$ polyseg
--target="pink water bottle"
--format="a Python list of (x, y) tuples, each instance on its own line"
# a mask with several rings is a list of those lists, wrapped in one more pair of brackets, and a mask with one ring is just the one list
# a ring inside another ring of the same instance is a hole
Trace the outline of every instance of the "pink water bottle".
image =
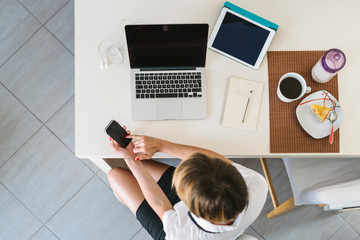
[(317, 82), (322, 83), (326, 83), (336, 75), (338, 71), (342, 69), (346, 63), (346, 59), (345, 55), (341, 50), (333, 48), (333, 49), (328, 50), (314, 66), (312, 69), (312, 78)]

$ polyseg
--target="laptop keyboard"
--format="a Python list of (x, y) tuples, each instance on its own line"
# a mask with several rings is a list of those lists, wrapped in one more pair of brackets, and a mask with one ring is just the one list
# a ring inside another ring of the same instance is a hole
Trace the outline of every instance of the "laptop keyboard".
[(136, 98), (193, 98), (193, 97), (197, 98), (202, 97), (201, 80), (201, 72), (169, 72), (165, 73), (135, 73), (135, 78)]

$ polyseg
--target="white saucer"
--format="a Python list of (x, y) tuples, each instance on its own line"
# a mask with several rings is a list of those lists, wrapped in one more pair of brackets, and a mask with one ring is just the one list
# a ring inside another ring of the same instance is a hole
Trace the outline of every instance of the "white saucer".
[[(322, 124), (310, 110), (312, 104), (316, 104), (319, 105), (324, 106), (324, 98), (327, 92), (328, 91), (322, 90), (312, 94), (308, 96), (300, 103), (296, 109), (296, 115), (298, 120), (300, 124), (307, 133), (314, 138), (317, 139), (323, 138), (330, 135), (331, 131), (332, 124), (328, 117)], [(334, 133), (338, 129), (344, 120), (344, 115), (339, 103), (329, 92), (326, 99), (331, 99), (335, 102), (336, 106), (334, 110), (337, 116), (337, 120), (333, 122), (334, 126)], [(329, 100), (325, 100), (325, 106), (331, 109), (333, 108), (333, 103)]]

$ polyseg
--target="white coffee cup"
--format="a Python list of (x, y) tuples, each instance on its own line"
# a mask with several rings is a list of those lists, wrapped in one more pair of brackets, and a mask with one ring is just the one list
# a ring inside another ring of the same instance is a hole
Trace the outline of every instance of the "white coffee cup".
[(277, 95), (280, 100), (284, 102), (291, 102), (300, 99), (305, 93), (309, 93), (312, 89), (306, 85), (306, 81), (305, 80), (300, 74), (292, 72), (290, 72), (285, 74), (279, 79), (277, 90)]

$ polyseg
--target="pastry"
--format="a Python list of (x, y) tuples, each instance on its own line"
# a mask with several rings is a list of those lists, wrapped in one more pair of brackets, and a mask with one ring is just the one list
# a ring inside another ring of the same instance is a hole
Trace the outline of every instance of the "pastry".
[(330, 108), (324, 106), (313, 104), (312, 103), (311, 110), (317, 118), (318, 119), (323, 123), (325, 119), (326, 119), (330, 112)]

